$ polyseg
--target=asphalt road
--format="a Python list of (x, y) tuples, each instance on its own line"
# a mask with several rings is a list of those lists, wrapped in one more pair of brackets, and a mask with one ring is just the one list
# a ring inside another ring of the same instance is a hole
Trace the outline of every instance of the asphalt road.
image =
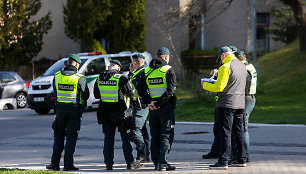
[[(169, 173), (179, 173), (183, 174), (190, 173), (198, 174), (205, 173), (231, 173), (235, 174), (239, 173), (243, 174), (274, 173), (298, 174), (305, 173), (306, 169), (306, 140), (305, 135), (306, 129), (306, 125), (278, 125), (256, 124), (250, 124), (250, 138), (251, 142), (250, 146), (251, 162), (244, 168), (234, 167), (230, 167), (228, 171), (209, 170), (208, 166), (216, 162), (217, 159), (204, 160), (200, 157), (209, 151), (213, 140), (213, 123), (198, 123), (176, 122), (175, 129), (175, 139), (168, 158), (169, 162), (177, 167), (177, 170)], [(46, 115), (39, 115), (29, 109), (0, 111), (0, 168), (10, 168), (33, 169), (45, 170), (45, 166), (50, 163), (53, 141), (53, 133), (51, 126), (54, 117), (53, 113)], [(77, 173), (88, 173), (93, 174), (110, 173), (105, 168), (102, 150), (104, 146), (104, 137), (101, 130), (101, 126), (96, 123), (96, 115), (93, 110), (92, 112), (84, 112), (82, 125), (74, 156), (76, 166), (81, 168)], [(153, 162), (145, 163), (144, 168), (134, 171), (126, 170), (126, 164), (122, 150), (122, 143), (119, 133), (116, 132), (114, 148), (115, 154), (114, 161), (115, 161), (113, 173), (122, 173), (126, 174), (135, 173), (145, 173), (150, 174), (155, 172)], [(60, 166), (63, 167), (62, 161)]]
[[(14, 110), (10, 110), (0, 111), (0, 140), (2, 140), (8, 138), (18, 137), (22, 136), (29, 135), (41, 132), (45, 132), (50, 131), (52, 122), (53, 122), (55, 116), (53, 111), (50, 111), (49, 114), (45, 115), (41, 115), (37, 114), (34, 110), (28, 109), (16, 109)], [(96, 112), (92, 111), (90, 112), (86, 112), (83, 114), (83, 118), (82, 125), (84, 125), (92, 123), (96, 121), (95, 113)]]

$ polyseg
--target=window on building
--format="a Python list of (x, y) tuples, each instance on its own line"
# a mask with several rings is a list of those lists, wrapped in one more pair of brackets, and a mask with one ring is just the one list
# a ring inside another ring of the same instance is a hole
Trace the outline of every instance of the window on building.
[(257, 52), (264, 51), (269, 51), (270, 46), (270, 42), (269, 35), (265, 30), (266, 27), (267, 29), (270, 25), (270, 18), (269, 13), (257, 13), (256, 18), (256, 38)]
[(189, 49), (201, 49), (201, 15), (193, 15), (190, 17), (189, 24)]

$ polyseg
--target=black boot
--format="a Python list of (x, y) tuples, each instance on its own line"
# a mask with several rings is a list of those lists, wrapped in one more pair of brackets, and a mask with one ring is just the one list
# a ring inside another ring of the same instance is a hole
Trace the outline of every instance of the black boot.
[(207, 154), (202, 156), (203, 159), (207, 159), (218, 158), (218, 155), (214, 154), (210, 152), (208, 153)]
[(46, 169), (50, 170), (59, 171), (60, 169), (59, 164), (55, 164), (51, 162), (50, 164), (46, 166)]
[(111, 165), (107, 165), (106, 168), (106, 170), (113, 170), (113, 166)]
[(78, 168), (73, 165), (70, 167), (64, 167), (63, 170), (66, 171), (75, 170), (79, 170), (79, 168)]

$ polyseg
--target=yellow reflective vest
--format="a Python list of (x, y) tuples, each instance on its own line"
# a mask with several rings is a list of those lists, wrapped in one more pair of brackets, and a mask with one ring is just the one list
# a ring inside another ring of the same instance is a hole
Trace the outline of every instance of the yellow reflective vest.
[(247, 63), (246, 68), (251, 77), (251, 82), (250, 87), (247, 92), (249, 93), (247, 94), (256, 94), (257, 80), (257, 73), (255, 68), (252, 64), (248, 64)]
[(133, 97), (132, 95), (133, 100), (134, 98), (138, 98), (139, 97), (138, 92), (135, 87), (135, 86), (132, 82), (132, 81), (136, 75), (137, 76), (144, 68), (142, 68), (140, 69), (133, 74), (133, 76), (131, 76), (130, 81), (130, 82), (135, 90)]
[[(57, 102), (62, 103), (76, 103), (77, 101), (77, 86), (80, 78), (84, 76), (80, 74), (67, 75), (63, 75), (59, 70), (55, 75), (55, 82), (57, 97)], [(80, 103), (82, 103), (82, 101), (80, 98)]]
[(148, 67), (144, 70), (147, 78), (146, 79), (146, 83), (148, 87), (149, 93), (151, 98), (156, 98), (161, 97), (166, 90), (167, 89), (166, 72), (172, 67), (168, 65), (165, 65), (161, 67), (156, 69), (151, 69), (153, 68)]
[(100, 80), (98, 77), (98, 86), (100, 93), (102, 103), (103, 102), (118, 102), (119, 98), (119, 80), (122, 75), (120, 74), (116, 74), (107, 80)]

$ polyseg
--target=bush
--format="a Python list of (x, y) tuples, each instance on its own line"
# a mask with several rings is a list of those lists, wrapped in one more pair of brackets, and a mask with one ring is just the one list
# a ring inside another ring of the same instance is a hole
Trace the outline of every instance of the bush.
[(187, 71), (186, 73), (185, 71), (185, 79), (184, 81), (180, 83), (180, 85), (182, 88), (187, 90), (193, 94), (194, 96), (204, 100), (210, 103), (215, 103), (214, 96), (215, 98), (216, 93), (210, 92), (203, 89), (201, 85), (201, 78), (206, 78), (210, 76), (209, 73), (205, 72), (197, 73), (191, 71)]
[(90, 52), (101, 52), (103, 54), (107, 54), (106, 52), (101, 45), (101, 43), (95, 39), (93, 39), (91, 43), (88, 47), (87, 51)]

